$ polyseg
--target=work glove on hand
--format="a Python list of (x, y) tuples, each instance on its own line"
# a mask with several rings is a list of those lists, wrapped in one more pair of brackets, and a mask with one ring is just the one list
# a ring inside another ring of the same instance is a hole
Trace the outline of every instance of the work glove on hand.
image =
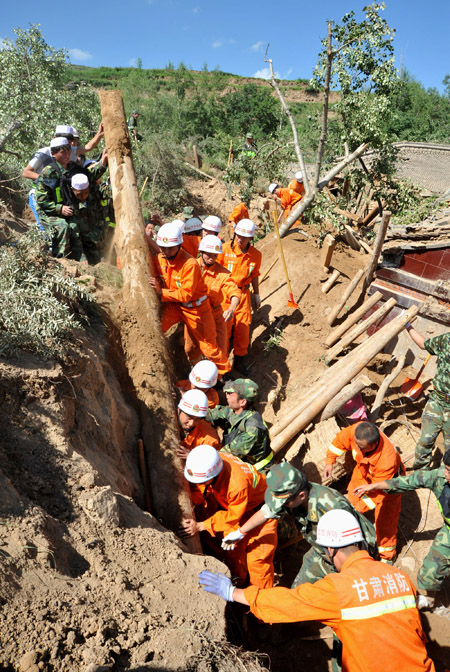
[(237, 542), (243, 539), (245, 535), (238, 529), (230, 533), (223, 538), (221, 545), (222, 549), (229, 551), (234, 550)]
[(207, 571), (202, 571), (199, 575), (199, 582), (206, 592), (209, 592), (217, 595), (226, 601), (233, 601), (233, 596), (234, 587), (232, 584), (230, 579), (221, 573), (214, 573)]
[(257, 310), (260, 308), (261, 304), (261, 299), (259, 294), (253, 294), (252, 297), (253, 310)]

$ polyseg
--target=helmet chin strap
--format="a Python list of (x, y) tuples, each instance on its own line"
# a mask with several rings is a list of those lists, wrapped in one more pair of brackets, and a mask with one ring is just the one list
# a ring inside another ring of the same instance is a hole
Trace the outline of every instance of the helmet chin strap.
[(335, 548), (331, 550), (334, 552), (331, 555), (328, 550), (328, 552), (330, 559), (331, 563), (333, 567), (336, 572), (338, 571), (335, 564), (334, 559), (335, 556), (339, 549), (340, 548)]

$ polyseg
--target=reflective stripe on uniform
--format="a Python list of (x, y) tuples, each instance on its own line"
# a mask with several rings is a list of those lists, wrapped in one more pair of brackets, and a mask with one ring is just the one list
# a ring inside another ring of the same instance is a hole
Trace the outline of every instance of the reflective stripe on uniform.
[(369, 509), (373, 510), (376, 508), (376, 504), (368, 496), (364, 494), (361, 498), (362, 500), (366, 505)]
[(396, 546), (378, 546), (378, 549), (379, 553), (394, 551), (396, 550)]
[(62, 195), (61, 192), (61, 186), (60, 188), (59, 186), (55, 188), (56, 199), (57, 203), (62, 203), (63, 201)]
[(269, 455), (266, 457), (262, 459), (253, 465), (252, 465), (255, 469), (259, 471), (260, 470), (272, 461), (274, 456), (272, 451), (270, 451)]
[(332, 444), (330, 444), (329, 449), (329, 451), (333, 453), (338, 456), (339, 456), (345, 453), (345, 451), (341, 449), (338, 448)]
[(342, 620), (360, 620), (372, 618), (399, 611), (409, 609), (416, 608), (416, 600), (413, 594), (400, 597), (397, 597), (362, 606), (349, 608), (341, 610), (341, 616)]

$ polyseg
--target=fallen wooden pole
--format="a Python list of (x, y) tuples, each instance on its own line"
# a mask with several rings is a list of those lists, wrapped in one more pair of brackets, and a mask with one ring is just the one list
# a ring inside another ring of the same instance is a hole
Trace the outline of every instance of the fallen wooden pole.
[(383, 297), (381, 292), (377, 291), (362, 304), (362, 306), (353, 313), (340, 325), (333, 330), (326, 339), (325, 343), (327, 346), (331, 346), (354, 324)]
[(390, 219), (391, 213), (388, 211), (384, 211), (382, 218), (375, 240), (373, 248), (372, 258), (369, 263), (363, 285), (363, 291), (366, 291), (372, 280), (382, 249)]
[[(176, 448), (180, 443), (172, 395), (171, 362), (160, 324), (160, 306), (158, 298), (149, 281), (150, 275), (149, 256), (144, 231), (144, 225), (132, 155), (121, 91), (100, 91), (100, 99), (116, 218), (115, 243), (121, 261), (123, 280), (121, 299), (117, 304), (115, 316), (125, 360), (137, 397), (141, 403), (142, 436), (150, 469), (150, 481), (154, 514), (165, 526), (174, 531), (178, 530), (183, 518), (193, 518), (193, 510), (181, 463), (176, 454)], [(196, 535), (184, 541), (192, 552), (201, 553), (200, 537)], [(146, 353), (145, 365), (136, 366), (136, 361), (142, 360), (142, 353)]]
[(272, 263), (264, 274), (259, 282), (260, 285), (267, 277), (270, 271), (273, 267), (278, 261), (279, 258), (277, 257)]
[(277, 453), (309, 423), (343, 387), (355, 376), (399, 333), (403, 330), (406, 325), (418, 312), (418, 306), (413, 306), (390, 322), (327, 371), (325, 375), (309, 391), (309, 397), (310, 401), (308, 407), (299, 413), (294, 408), (290, 424), (272, 440), (271, 444), (273, 452)]
[(379, 205), (378, 205), (372, 209), (361, 222), (361, 226), (365, 226), (367, 225), (378, 215), (379, 211)]
[(318, 422), (324, 421), (332, 417), (351, 399), (358, 394), (364, 389), (373, 385), (371, 380), (367, 375), (362, 375), (344, 387), (325, 407), (318, 418)]
[(399, 358), (397, 364), (393, 370), (389, 375), (385, 377), (378, 391), (373, 405), (371, 410), (370, 417), (371, 422), (375, 422), (377, 419), (385, 396), (388, 389), (391, 384), (395, 379), (403, 368), (405, 364), (406, 355), (402, 354)]
[(329, 291), (340, 275), (340, 271), (336, 269), (335, 269), (329, 279), (322, 285), (321, 289), (322, 293), (326, 293)]
[(391, 298), (365, 320), (361, 323), (357, 325), (350, 331), (332, 348), (328, 350), (325, 356), (327, 362), (330, 362), (348, 346), (353, 342), (373, 324), (381, 320), (396, 304), (396, 300)]
[(332, 325), (345, 305), (345, 304), (357, 286), (364, 274), (364, 269), (360, 269), (353, 278), (350, 283), (345, 290), (343, 295), (340, 300), (333, 309), (329, 315), (327, 319), (329, 324)]

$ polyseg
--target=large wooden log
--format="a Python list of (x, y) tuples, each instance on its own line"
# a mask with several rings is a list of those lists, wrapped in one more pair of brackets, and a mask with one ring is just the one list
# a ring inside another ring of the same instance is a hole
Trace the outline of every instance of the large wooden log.
[(405, 326), (418, 312), (417, 306), (413, 306), (383, 327), (332, 367), (327, 372), (309, 392), (310, 401), (308, 406), (298, 414), (295, 408), (291, 416), (290, 424), (272, 440), (272, 449), (274, 453), (278, 452), (308, 424), (344, 386), (355, 376), (399, 333), (403, 330)]
[(335, 269), (332, 274), (328, 279), (322, 286), (321, 289), (322, 293), (326, 293), (329, 291), (340, 275), (340, 271), (336, 269)]
[(367, 269), (363, 287), (364, 291), (368, 288), (372, 280), (378, 261), (382, 249), (390, 219), (391, 213), (388, 211), (384, 211), (380, 225), (375, 238), (372, 257)]
[[(149, 467), (152, 494), (153, 512), (165, 526), (175, 531), (180, 527), (182, 519), (194, 515), (181, 463), (175, 452), (180, 441), (172, 395), (171, 364), (160, 324), (158, 297), (149, 284), (150, 271), (148, 251), (144, 235), (144, 225), (132, 156), (132, 150), (120, 91), (100, 91), (100, 98), (117, 226), (114, 241), (122, 265), (123, 285), (121, 298), (116, 308), (116, 318), (120, 334), (121, 345), (129, 373), (138, 398), (141, 403), (142, 434)], [(192, 552), (201, 553), (201, 545), (197, 535), (186, 542)], [(138, 364), (142, 359), (143, 353), (147, 354), (145, 364)]]
[(353, 278), (349, 284), (346, 288), (339, 302), (335, 306), (332, 310), (327, 319), (331, 326), (338, 316), (347, 301), (357, 286), (359, 282), (364, 274), (364, 270), (360, 269)]
[(372, 385), (371, 379), (367, 375), (362, 375), (347, 385), (327, 404), (318, 418), (320, 422), (327, 420), (333, 416), (351, 399), (358, 394), (364, 389)]
[(377, 291), (362, 304), (362, 306), (353, 313), (340, 325), (333, 330), (325, 340), (325, 344), (329, 346), (338, 341), (345, 332), (352, 326), (381, 299), (384, 297), (381, 292)]
[(381, 307), (367, 318), (362, 323), (358, 324), (351, 330), (335, 345), (326, 354), (326, 359), (329, 363), (348, 346), (352, 343), (373, 324), (381, 320), (396, 304), (396, 300), (392, 298), (387, 301), (388, 302), (383, 303)]

